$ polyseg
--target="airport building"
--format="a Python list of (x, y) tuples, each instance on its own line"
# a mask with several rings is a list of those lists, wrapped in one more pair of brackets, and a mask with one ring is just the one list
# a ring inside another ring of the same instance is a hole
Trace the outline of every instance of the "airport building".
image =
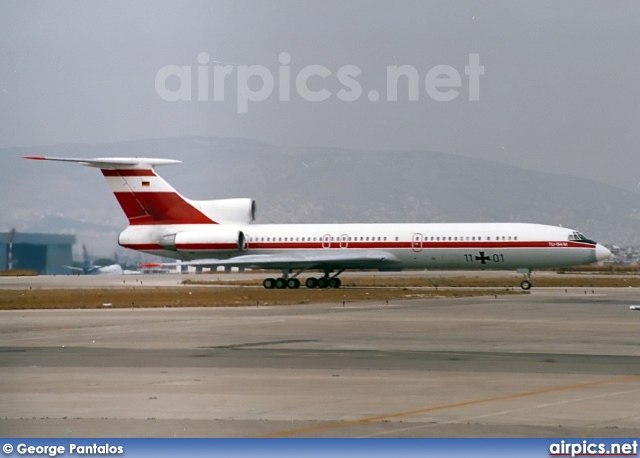
[(10, 232), (0, 233), (0, 270), (8, 270), (11, 258), (12, 269), (25, 269), (34, 270), (43, 275), (64, 274), (71, 273), (65, 266), (72, 265), (72, 246), (76, 241), (75, 236), (71, 235), (32, 233), (22, 233), (18, 232), (14, 234), (10, 252)]

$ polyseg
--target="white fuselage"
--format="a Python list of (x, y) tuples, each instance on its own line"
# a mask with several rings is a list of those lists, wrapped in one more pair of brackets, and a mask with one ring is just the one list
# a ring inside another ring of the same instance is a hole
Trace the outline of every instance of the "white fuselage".
[[(162, 256), (189, 261), (208, 258), (227, 259), (241, 255), (272, 255), (283, 254), (302, 257), (328, 253), (375, 251), (389, 253), (389, 257), (378, 264), (366, 267), (384, 270), (398, 270), (409, 268), (507, 269), (557, 267), (591, 263), (609, 254), (606, 248), (589, 240), (575, 236), (576, 232), (566, 228), (536, 224), (518, 223), (471, 223), (405, 224), (257, 224), (235, 225), (163, 225), (131, 226), (121, 233), (119, 241), (122, 246)], [(238, 245), (237, 234), (242, 234), (242, 243)]]

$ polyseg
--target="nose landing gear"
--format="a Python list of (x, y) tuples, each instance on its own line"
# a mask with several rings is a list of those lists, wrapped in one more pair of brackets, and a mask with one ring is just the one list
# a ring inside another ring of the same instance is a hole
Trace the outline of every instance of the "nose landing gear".
[(532, 286), (531, 275), (531, 269), (527, 268), (517, 269), (517, 273), (521, 273), (525, 275), (525, 280), (522, 281), (520, 285), (523, 290), (530, 290)]

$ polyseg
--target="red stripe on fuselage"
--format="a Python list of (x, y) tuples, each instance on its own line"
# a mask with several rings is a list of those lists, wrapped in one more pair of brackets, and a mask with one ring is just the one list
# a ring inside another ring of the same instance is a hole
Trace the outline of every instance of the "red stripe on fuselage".
[[(336, 241), (324, 245), (320, 242), (254, 242), (248, 241), (247, 250), (310, 250), (333, 249), (378, 249), (382, 250), (405, 249), (423, 250), (436, 249), (467, 249), (471, 250), (488, 249), (516, 249), (539, 248), (580, 248), (595, 249), (594, 245), (585, 243), (571, 242), (538, 241), (524, 242), (446, 242), (423, 243), (422, 247), (415, 246), (411, 241), (373, 242), (350, 242), (345, 246)], [(184, 251), (210, 251), (236, 249), (236, 244), (200, 243), (185, 243), (177, 245), (177, 249)]]
[(329, 248), (333, 249), (340, 248), (377, 249), (421, 249), (425, 250), (432, 249), (495, 249), (518, 248), (587, 248), (594, 249), (595, 245), (586, 243), (576, 242), (534, 241), (517, 241), (493, 242), (489, 241), (469, 242), (424, 242), (420, 245), (410, 241), (351, 241), (346, 243), (335, 240), (329, 243), (320, 241), (312, 242), (299, 242), (295, 241), (289, 242), (277, 241), (273, 242), (255, 241), (248, 241), (247, 246), (251, 249), (316, 249)]
[(176, 244), (176, 249), (180, 251), (219, 251), (217, 250), (226, 251), (230, 251), (239, 249), (237, 243), (187, 243), (183, 244)]
[(147, 251), (164, 251), (167, 249), (166, 248), (159, 244), (150, 243), (148, 244), (120, 244), (120, 246), (134, 250)]

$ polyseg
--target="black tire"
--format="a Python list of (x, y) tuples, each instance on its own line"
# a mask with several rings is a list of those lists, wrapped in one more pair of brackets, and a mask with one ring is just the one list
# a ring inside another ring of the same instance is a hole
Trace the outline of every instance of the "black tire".
[(287, 287), (290, 289), (298, 289), (300, 286), (300, 281), (296, 278), (289, 278), (287, 282)]
[(317, 284), (318, 288), (319, 288), (323, 289), (328, 287), (329, 285), (329, 281), (326, 277), (322, 277), (318, 279)]
[(339, 278), (335, 277), (329, 279), (329, 287), (332, 288), (338, 289), (341, 285), (341, 281)]
[(276, 283), (275, 279), (271, 278), (268, 278), (264, 280), (263, 283), (264, 288), (269, 289), (274, 289), (276, 284)]
[(532, 285), (531, 281), (525, 280), (520, 285), (523, 290), (527, 290), (531, 289)]
[(287, 287), (287, 279), (283, 278), (279, 278), (275, 280), (275, 287), (278, 289), (286, 289)]
[(305, 284), (306, 287), (312, 289), (318, 287), (318, 281), (316, 278), (312, 277), (306, 279)]

